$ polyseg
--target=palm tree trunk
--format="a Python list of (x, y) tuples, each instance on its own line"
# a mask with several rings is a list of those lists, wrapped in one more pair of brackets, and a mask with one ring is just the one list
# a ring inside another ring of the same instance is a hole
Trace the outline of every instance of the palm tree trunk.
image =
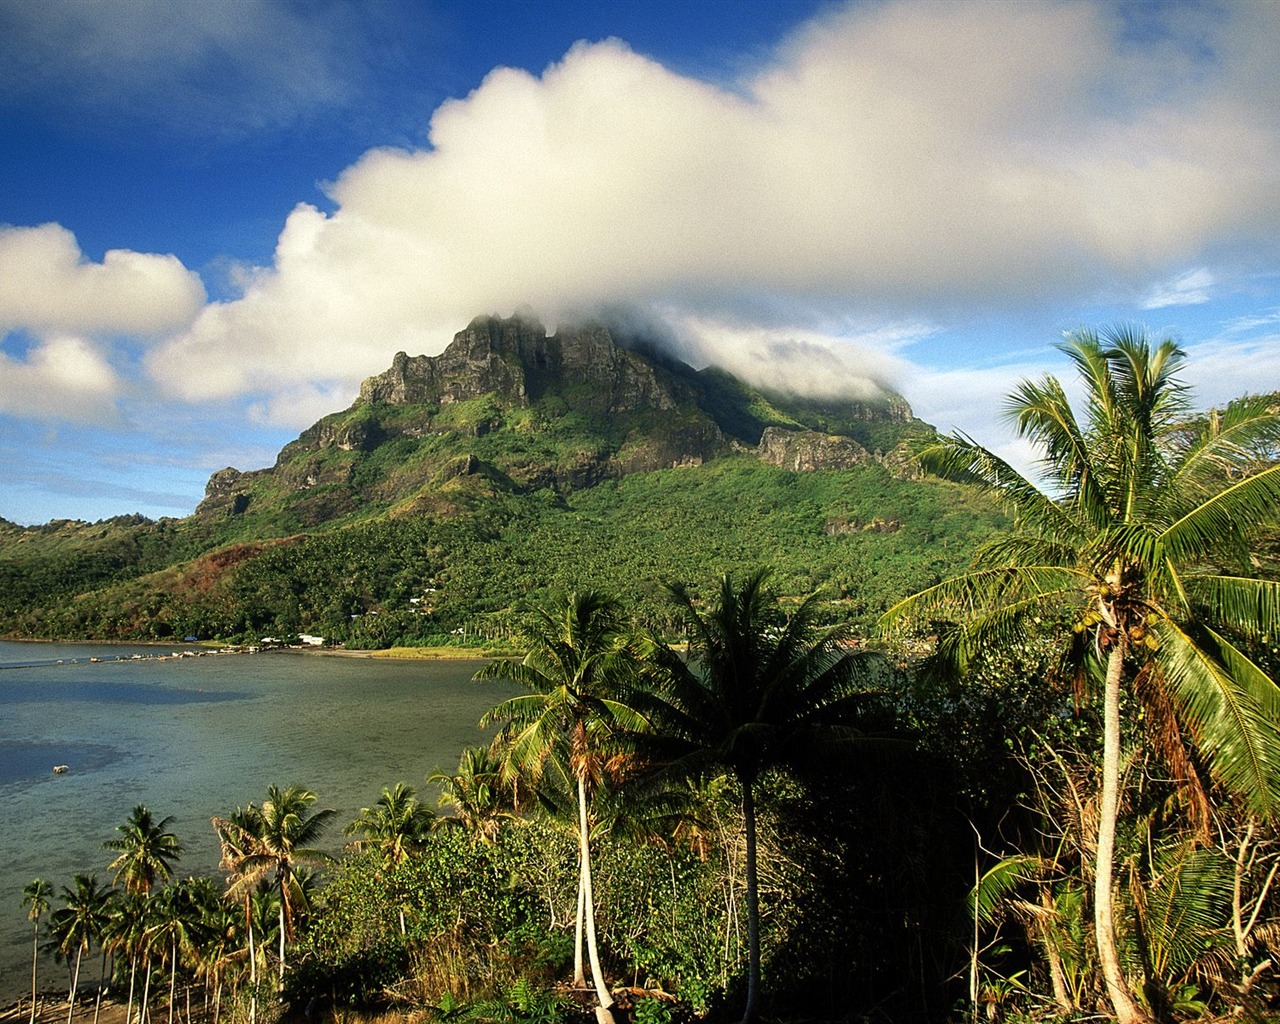
[(1150, 1019), (1133, 997), (1119, 961), (1117, 950), (1112, 893), (1114, 849), (1119, 800), (1120, 756), (1121, 747), (1119, 701), (1126, 645), (1122, 627), (1108, 657), (1104, 697), (1104, 750), (1095, 871), (1095, 931), (1100, 965), (1118, 1024), (1143, 1024)]
[(94, 1024), (98, 1024), (100, 1013), (101, 1004), (105, 983), (107, 959), (108, 954), (105, 947), (102, 952), (102, 961), (97, 995), (95, 1003)]
[(68, 1020), (68, 1024), (71, 1024), (80, 969), (83, 950), (83, 945), (78, 948), (69, 997)]
[(281, 879), (281, 898), (279, 914), (279, 990), (283, 991), (284, 981), (286, 946), (286, 920), (285, 903), (286, 897), (284, 880)]
[(580, 862), (580, 872), (577, 898), (575, 924), (575, 951), (573, 984), (575, 988), (586, 988), (584, 968), (584, 928), (585, 906), (585, 893)]
[(605, 981), (599, 960), (596, 938), (593, 899), (585, 780), (580, 774), (577, 781), (578, 789), (582, 900), (584, 904), (584, 919), (588, 953), (599, 1004), (596, 1014), (599, 1024), (613, 1024), (613, 1018), (609, 1010), (614, 1002)]
[(130, 958), (130, 974), (129, 993), (127, 1003), (125, 1024), (132, 1024), (132, 1012), (135, 989), (135, 985), (137, 961), (137, 955), (135, 950)]
[(249, 1014), (249, 1024), (256, 1024), (256, 1007), (257, 985), (256, 954), (252, 921), (252, 912), (250, 896), (246, 896), (246, 916), (250, 965), (251, 992)]
[(33, 945), (32, 976), (32, 1000), (30, 1020), (30, 1024), (35, 1024), (37, 1004), (37, 972), (38, 950), (38, 918), (36, 918), (33, 928)]
[(149, 958), (149, 954), (143, 959), (144, 979), (144, 987), (141, 1000), (140, 1013), (140, 1024), (145, 1024), (149, 1017), (149, 988), (151, 977)]
[(168, 1003), (168, 1024), (173, 1024), (174, 1006), (176, 987), (176, 973), (177, 959), (176, 934), (171, 940), (171, 980)]
[(746, 844), (746, 882), (748, 941), (748, 981), (747, 1000), (742, 1019), (742, 1024), (756, 1024), (758, 1017), (759, 987), (761, 970), (759, 928), (759, 906), (757, 868), (757, 843), (755, 805), (752, 783), (744, 779), (743, 784), (743, 809)]

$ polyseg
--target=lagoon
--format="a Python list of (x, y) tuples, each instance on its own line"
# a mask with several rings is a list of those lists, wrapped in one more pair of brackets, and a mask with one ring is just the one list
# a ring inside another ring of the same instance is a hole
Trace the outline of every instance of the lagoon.
[[(217, 874), (218, 850), (209, 819), (262, 799), (269, 784), (301, 784), (319, 793), (318, 806), (339, 812), (327, 844), (334, 853), (342, 847), (341, 827), (376, 800), (382, 787), (403, 780), (434, 801), (424, 777), (436, 768), (453, 769), (463, 748), (486, 740), (476, 723), (483, 712), (512, 691), (502, 684), (470, 682), (480, 662), (372, 659), (286, 652), (158, 659), (175, 648), (0, 642), (0, 1002), (9, 1003), (29, 988), (30, 926), (21, 905), (21, 888), (37, 876), (46, 877), (59, 893), (76, 872), (95, 873), (108, 883), (111, 854), (101, 848), (139, 802), (159, 817), (174, 816), (171, 827), (187, 849), (178, 867), (180, 874)], [(65, 983), (65, 969), (42, 963), (42, 990)]]

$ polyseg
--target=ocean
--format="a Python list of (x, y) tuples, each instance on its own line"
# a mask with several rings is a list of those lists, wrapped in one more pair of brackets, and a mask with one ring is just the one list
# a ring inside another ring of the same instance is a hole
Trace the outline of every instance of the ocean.
[[(382, 787), (404, 780), (431, 802), (436, 796), (424, 777), (437, 768), (453, 769), (463, 748), (486, 740), (477, 724), (482, 712), (513, 691), (502, 684), (470, 682), (480, 662), (370, 659), (286, 652), (168, 657), (189, 647), (0, 643), (0, 1003), (9, 1003), (30, 989), (31, 928), (22, 905), (22, 888), (38, 875), (51, 881), (59, 894), (76, 873), (93, 873), (109, 884), (111, 853), (102, 847), (139, 802), (158, 818), (173, 815), (171, 827), (186, 848), (176, 873), (219, 876), (217, 843), (208, 819), (262, 799), (269, 785), (301, 785), (318, 793), (317, 805), (338, 811), (326, 845), (333, 853), (342, 850), (341, 827), (378, 799)], [(66, 984), (66, 969), (41, 963), (41, 989)]]

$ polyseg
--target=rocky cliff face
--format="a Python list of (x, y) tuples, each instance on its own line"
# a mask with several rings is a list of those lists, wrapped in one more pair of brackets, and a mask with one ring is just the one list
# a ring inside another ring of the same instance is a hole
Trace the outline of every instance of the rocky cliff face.
[(765, 430), (758, 448), (758, 454), (762, 461), (794, 472), (807, 472), (822, 469), (852, 469), (867, 465), (873, 459), (864, 447), (851, 438), (824, 434), (813, 431), (790, 430), (770, 427)]
[(577, 398), (589, 413), (614, 414), (648, 409), (671, 410), (678, 402), (669, 384), (660, 380), (654, 367), (642, 357), (617, 346), (606, 327), (596, 324), (565, 329), (549, 337), (540, 323), (531, 319), (482, 317), (474, 320), (440, 355), (411, 357), (402, 352), (395, 355), (390, 370), (366, 380), (361, 386), (360, 401), (366, 403), (443, 405), (493, 394), (525, 406), (538, 399), (551, 388), (560, 391), (580, 389)]

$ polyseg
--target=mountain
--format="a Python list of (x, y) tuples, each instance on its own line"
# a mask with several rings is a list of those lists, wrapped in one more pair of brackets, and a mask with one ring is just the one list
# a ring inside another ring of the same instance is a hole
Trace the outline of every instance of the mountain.
[(396, 355), (389, 370), (366, 380), (351, 408), (322, 419), (281, 451), (274, 467), (244, 474), (230, 467), (214, 474), (196, 515), (272, 515), (282, 528), (309, 529), (338, 518), (371, 511), (453, 511), (441, 485), (460, 476), (482, 476), (492, 489), (524, 493), (550, 488), (562, 494), (637, 472), (698, 465), (734, 453), (750, 452), (773, 465), (795, 469), (852, 468), (872, 461), (866, 446), (892, 449), (904, 435), (920, 428), (902, 397), (886, 392), (878, 402), (817, 403), (758, 392), (718, 370), (695, 371), (685, 364), (618, 345), (605, 325), (597, 323), (565, 328), (550, 337), (536, 319), (479, 317), (439, 356)]
[(438, 356), (395, 355), (388, 370), (365, 381), (352, 407), (323, 418), (282, 449), (273, 467), (245, 472), (229, 467), (213, 474), (195, 514), (182, 520), (121, 517), (94, 524), (59, 521), (35, 528), (0, 528), (0, 604), (4, 635), (153, 638), (187, 635), (243, 639), (305, 630), (364, 647), (503, 633), (531, 602), (559, 587), (596, 586), (622, 594), (653, 622), (662, 618), (661, 580), (705, 581), (718, 572), (770, 564), (784, 592), (829, 591), (829, 615), (866, 624), (891, 600), (962, 566), (974, 544), (1000, 521), (993, 508), (968, 488), (914, 477), (907, 449), (912, 438), (931, 433), (900, 396), (887, 392), (870, 401), (818, 401), (754, 389), (719, 369), (695, 370), (636, 338), (619, 338), (602, 322), (562, 327), (552, 336), (532, 318), (477, 318)]

